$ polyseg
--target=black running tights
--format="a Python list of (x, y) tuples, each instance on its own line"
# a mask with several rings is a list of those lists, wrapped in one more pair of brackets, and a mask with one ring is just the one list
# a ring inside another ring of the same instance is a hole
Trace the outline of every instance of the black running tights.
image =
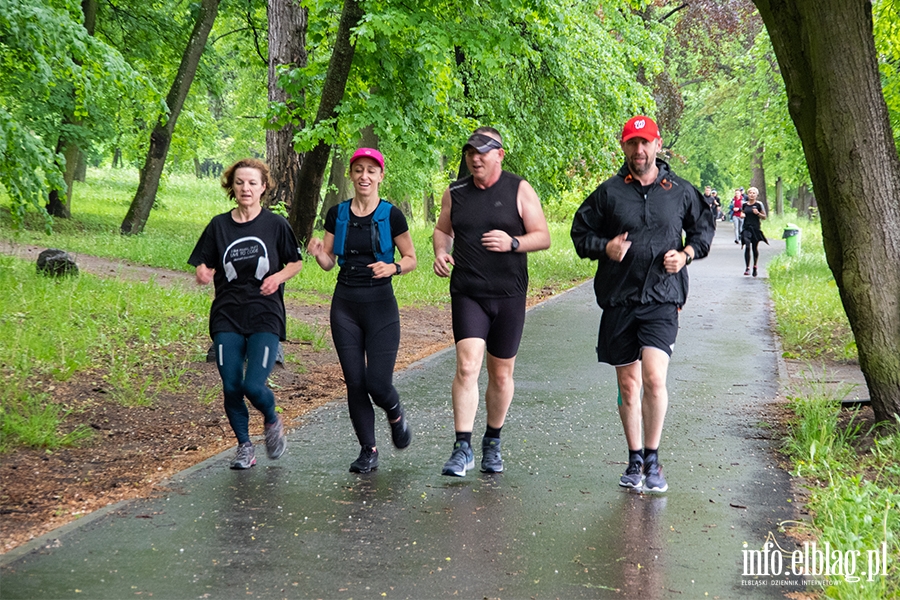
[(373, 302), (354, 302), (335, 297), (332, 301), (330, 316), (332, 336), (343, 372), (347, 388), (349, 414), (360, 445), (365, 446), (375, 446), (374, 414), (373, 403), (388, 412), (388, 419), (400, 417), (399, 396), (392, 382), (393, 372), (399, 346), (400, 334), (399, 312), (395, 297)]
[(758, 263), (759, 256), (759, 252), (758, 247), (759, 241), (754, 241), (749, 244), (745, 244), (744, 249), (745, 267), (750, 268), (751, 243), (752, 245), (753, 264), (755, 267)]

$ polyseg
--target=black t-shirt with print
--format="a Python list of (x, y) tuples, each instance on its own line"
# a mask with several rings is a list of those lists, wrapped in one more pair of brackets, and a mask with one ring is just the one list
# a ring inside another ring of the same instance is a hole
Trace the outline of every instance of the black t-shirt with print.
[(279, 271), (287, 264), (301, 260), (297, 240), (288, 222), (282, 217), (264, 209), (254, 220), (244, 223), (236, 223), (229, 212), (215, 216), (207, 226), (187, 262), (195, 267), (202, 264), (215, 269), (214, 281), (215, 295), (210, 312), (209, 332), (211, 336), (220, 332), (232, 332), (248, 335), (255, 333), (274, 333), (283, 341), (286, 336), (283, 284), (274, 294), (263, 296), (260, 292), (260, 286), (265, 278)]

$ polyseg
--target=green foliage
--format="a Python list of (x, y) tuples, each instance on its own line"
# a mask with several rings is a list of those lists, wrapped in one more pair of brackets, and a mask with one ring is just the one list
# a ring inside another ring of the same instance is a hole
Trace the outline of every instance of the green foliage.
[(44, 197), (50, 188), (64, 189), (61, 175), (65, 160), (56, 154), (57, 139), (62, 135), (83, 145), (100, 136), (112, 119), (111, 105), (129, 95), (141, 80), (141, 76), (130, 68), (116, 51), (87, 33), (82, 25), (80, 3), (27, 0), (0, 0), (0, 65), (4, 74), (0, 81), (0, 182), (5, 187), (14, 218), (21, 221), (28, 206), (43, 212)]
[(888, 108), (896, 146), (900, 153), (900, 0), (876, 0), (872, 3), (874, 23), (874, 36), (879, 59), (879, 68), (881, 73), (884, 96)]

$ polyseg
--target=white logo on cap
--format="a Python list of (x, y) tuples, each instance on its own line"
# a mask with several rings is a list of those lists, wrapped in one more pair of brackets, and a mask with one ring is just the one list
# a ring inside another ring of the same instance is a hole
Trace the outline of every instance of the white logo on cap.
[(643, 120), (638, 120), (634, 122), (634, 128), (637, 129), (643, 129), (645, 126), (645, 121)]

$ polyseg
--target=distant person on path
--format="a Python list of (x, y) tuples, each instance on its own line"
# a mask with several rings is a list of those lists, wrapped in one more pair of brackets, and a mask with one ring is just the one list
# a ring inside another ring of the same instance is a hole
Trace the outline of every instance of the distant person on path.
[(711, 193), (712, 196), (715, 200), (715, 220), (720, 220), (725, 221), (725, 217), (724, 212), (722, 209), (722, 203), (721, 198), (717, 195), (717, 190), (713, 189)]
[(736, 189), (731, 204), (730, 211), (735, 233), (734, 241), (735, 245), (740, 243), (740, 236), (743, 226), (743, 214), (742, 210), (743, 202), (743, 195), (741, 189)]
[(471, 440), (479, 401), (478, 378), (486, 349), (488, 381), (485, 397), (487, 424), (482, 443), (481, 472), (502, 473), (501, 432), (514, 392), (514, 365), (524, 325), (528, 276), (526, 253), (550, 247), (550, 235), (539, 198), (530, 184), (520, 177), (501, 169), (505, 154), (500, 133), (491, 127), (480, 127), (470, 136), (463, 148), (466, 163), (471, 174), (451, 184), (442, 197), (440, 214), (433, 234), (434, 272), (441, 277), (449, 277), (453, 332), (456, 346), (457, 364), (451, 391), (456, 439), (451, 456), (441, 469), (444, 475), (462, 477), (475, 466)]
[(225, 411), (238, 443), (237, 453), (231, 462), (232, 469), (248, 469), (256, 463), (254, 447), (249, 436), (249, 413), (244, 397), (263, 414), (266, 451), (270, 459), (278, 459), (286, 449), (283, 421), (276, 411), (276, 398), (266, 383), (275, 363), (279, 342), (286, 338), (286, 318), (283, 298), (285, 282), (301, 270), (302, 262), (296, 238), (288, 222), (282, 217), (262, 208), (260, 201), (271, 183), (269, 169), (263, 161), (247, 157), (230, 166), (222, 176), (222, 186), (237, 205), (233, 210), (214, 217), (203, 232), (188, 261), (196, 270), (196, 281), (202, 285), (214, 282), (215, 296), (210, 310), (209, 331), (214, 343), (217, 367), (223, 383)]
[(597, 349), (598, 359), (615, 367), (621, 399), (619, 409), (629, 453), (628, 467), (618, 482), (621, 486), (651, 492), (665, 492), (668, 488), (658, 456), (668, 401), (666, 382), (668, 366), (678, 330), (678, 312), (688, 296), (688, 264), (707, 255), (715, 232), (714, 214), (698, 190), (672, 172), (668, 164), (656, 156), (663, 146), (657, 124), (648, 117), (638, 115), (625, 122), (620, 143), (625, 156), (625, 165), (587, 197), (575, 214), (571, 234), (578, 256), (598, 261), (594, 285), (597, 301), (602, 310)]
[[(378, 468), (379, 461), (376, 441), (373, 403), (385, 411), (395, 447), (402, 450), (410, 445), (412, 436), (398, 392), (393, 384), (393, 374), (400, 341), (400, 322), (398, 305), (392, 288), (392, 278), (411, 272), (418, 264), (406, 218), (400, 210), (379, 196), (379, 186), (384, 178), (384, 157), (377, 149), (359, 148), (350, 159), (350, 178), (354, 187), (354, 197), (330, 209), (326, 215), (324, 239), (312, 238), (308, 245), (308, 252), (324, 270), (330, 271), (337, 263), (340, 267), (332, 300), (330, 315), (332, 336), (346, 382), (349, 413), (360, 447), (359, 457), (350, 464), (350, 472), (367, 473)], [(400, 250), (400, 260), (395, 262), (394, 247)]]
[(764, 207), (758, 200), (758, 188), (751, 187), (747, 190), (748, 198), (741, 208), (744, 215), (744, 221), (741, 236), (741, 244), (744, 249), (745, 269), (744, 275), (747, 276), (751, 274), (750, 262), (751, 250), (753, 259), (752, 276), (757, 278), (758, 272), (758, 262), (759, 254), (758, 245), (761, 240), (767, 244), (769, 243), (761, 229), (761, 221), (767, 218)]

